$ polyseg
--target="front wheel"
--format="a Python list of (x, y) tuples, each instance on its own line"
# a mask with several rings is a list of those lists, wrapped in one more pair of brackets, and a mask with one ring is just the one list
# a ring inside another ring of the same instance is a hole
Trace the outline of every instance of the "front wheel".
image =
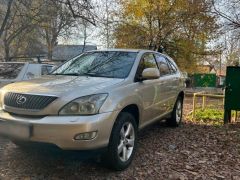
[(136, 150), (137, 129), (136, 121), (135, 120), (134, 116), (129, 113), (125, 112), (122, 112), (118, 117), (113, 127), (112, 132), (110, 139), (107, 153), (105, 159), (108, 163), (109, 167), (115, 170), (122, 170), (128, 167), (131, 163)]
[(183, 108), (183, 99), (182, 97), (178, 97), (176, 103), (175, 103), (173, 111), (171, 115), (171, 118), (167, 119), (167, 124), (172, 127), (177, 127), (181, 124), (182, 120)]

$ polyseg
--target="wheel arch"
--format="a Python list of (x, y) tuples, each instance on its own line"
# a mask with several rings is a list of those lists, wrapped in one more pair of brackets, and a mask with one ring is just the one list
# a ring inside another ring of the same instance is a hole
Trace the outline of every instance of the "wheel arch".
[(139, 127), (140, 117), (139, 107), (135, 104), (132, 104), (125, 106), (120, 112), (119, 114), (123, 112), (127, 112), (133, 115), (135, 119), (137, 126), (138, 127)]

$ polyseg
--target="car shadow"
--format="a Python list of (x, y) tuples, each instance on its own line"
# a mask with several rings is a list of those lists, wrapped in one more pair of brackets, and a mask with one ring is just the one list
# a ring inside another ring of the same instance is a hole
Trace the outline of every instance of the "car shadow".
[[(206, 141), (216, 150), (230, 147), (217, 136), (214, 134), (219, 131), (221, 136), (224, 127), (218, 127), (186, 123), (178, 128), (168, 128), (164, 122), (160, 122), (151, 125), (143, 129), (139, 134), (138, 148), (131, 166), (124, 171), (116, 172), (109, 169), (101, 163), (100, 163), (98, 154), (93, 154), (81, 151), (64, 151), (59, 149), (46, 146), (43, 146), (39, 148), (22, 149), (9, 142), (5, 142), (3, 149), (0, 144), (0, 172), (0, 180), (1, 178), (1, 174), (5, 174), (5, 177), (12, 179), (20, 178), (21, 179), (29, 177), (35, 179), (117, 179), (132, 179), (145, 173), (151, 175), (148, 167), (155, 168), (158, 175), (172, 173), (172, 168), (178, 169), (175, 163), (176, 159), (180, 158), (182, 163), (188, 162), (188, 157), (185, 153), (195, 153), (199, 150), (205, 150)], [(200, 151), (199, 157), (203, 156), (205, 151)], [(213, 138), (219, 138), (217, 141)], [(191, 144), (195, 142), (193, 147)], [(165, 177), (161, 179), (168, 179)]]
[[(62, 150), (56, 147), (51, 146), (43, 144), (39, 144), (26, 147), (19, 147), (12, 142), (8, 141), (5, 146), (3, 152), (0, 152), (2, 155), (0, 166), (1, 169), (9, 165), (8, 173), (13, 174), (41, 176), (62, 177), (67, 177), (71, 174), (73, 177), (80, 174), (88, 177), (92, 176), (90, 172), (93, 174), (100, 173), (102, 175), (107, 177), (110, 174), (115, 172), (107, 168), (104, 163), (100, 162), (100, 154), (106, 151), (103, 150), (100, 151), (82, 151)], [(156, 123), (145, 128), (139, 133), (139, 146), (141, 147), (143, 143), (144, 139), (148, 139), (149, 137), (153, 136), (152, 132), (158, 131), (167, 127), (164, 122), (161, 123)]]

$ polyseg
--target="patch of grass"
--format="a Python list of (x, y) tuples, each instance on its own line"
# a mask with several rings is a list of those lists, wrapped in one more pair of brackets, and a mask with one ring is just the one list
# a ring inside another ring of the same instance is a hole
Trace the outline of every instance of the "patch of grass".
[[(223, 125), (223, 123), (224, 111), (220, 109), (206, 108), (204, 110), (200, 109), (197, 109), (195, 112), (195, 119), (191, 121), (203, 124), (212, 125), (217, 125), (215, 126)], [(192, 114), (189, 115), (192, 116)]]

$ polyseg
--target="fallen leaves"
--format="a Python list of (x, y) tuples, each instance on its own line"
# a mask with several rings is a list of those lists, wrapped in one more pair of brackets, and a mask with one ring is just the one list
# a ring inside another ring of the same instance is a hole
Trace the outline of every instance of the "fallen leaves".
[(132, 165), (124, 171), (120, 172), (114, 172), (91, 160), (85, 161), (80, 160), (80, 155), (75, 152), (49, 151), (35, 151), (27, 153), (21, 150), (7, 140), (0, 139), (0, 178), (9, 179), (23, 179), (29, 176), (33, 179), (112, 179), (135, 179), (182, 180), (207, 180), (211, 179), (218, 180), (225, 179), (236, 180), (240, 180), (240, 124), (221, 126), (213, 126), (198, 124), (186, 121), (184, 125), (178, 128), (170, 128), (166, 127), (165, 123), (158, 123), (143, 130), (139, 135), (139, 139), (138, 148)]

